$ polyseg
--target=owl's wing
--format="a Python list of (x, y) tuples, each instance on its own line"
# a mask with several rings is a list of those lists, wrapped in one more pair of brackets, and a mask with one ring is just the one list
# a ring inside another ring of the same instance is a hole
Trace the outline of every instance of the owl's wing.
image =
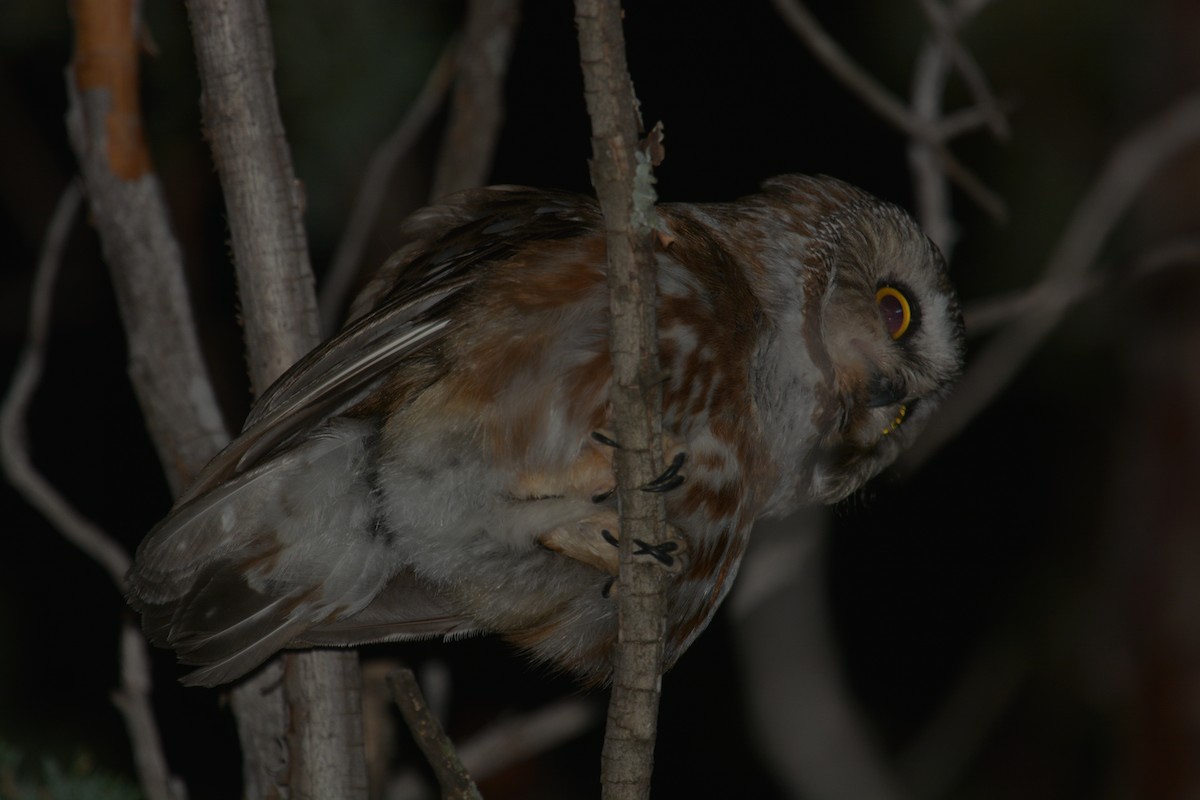
[(342, 416), (365, 399), (409, 359), (431, 349), (463, 321), (457, 311), (485, 265), (511, 257), (527, 241), (582, 232), (595, 217), (586, 200), (506, 186), (464, 193), (453, 202), (417, 213), (402, 232), (408, 243), (385, 265), (359, 302), (347, 327), (288, 370), (257, 402), (242, 433), (205, 468), (169, 514), (141, 543), (129, 576), (129, 602), (143, 614), (143, 627), (155, 642), (176, 649), (183, 662), (201, 665), (185, 682), (212, 685), (236, 679), (284, 647), (297, 644), (342, 644), (469, 632), (474, 625), (409, 574), (396, 569), (384, 537), (374, 536), (376, 491), (367, 477), (378, 420)]

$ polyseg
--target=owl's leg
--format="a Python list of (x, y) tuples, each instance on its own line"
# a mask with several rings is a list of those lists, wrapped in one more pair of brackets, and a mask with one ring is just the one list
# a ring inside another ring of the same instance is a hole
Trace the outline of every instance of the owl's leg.
[[(538, 536), (536, 541), (544, 547), (616, 576), (619, 568), (619, 516), (613, 508), (604, 510), (573, 523), (559, 526)], [(675, 528), (668, 526), (668, 539), (660, 544), (654, 545), (635, 539), (633, 556), (638, 559), (648, 559), (669, 573), (675, 574), (683, 570), (683, 555), (687, 548), (686, 542)]]

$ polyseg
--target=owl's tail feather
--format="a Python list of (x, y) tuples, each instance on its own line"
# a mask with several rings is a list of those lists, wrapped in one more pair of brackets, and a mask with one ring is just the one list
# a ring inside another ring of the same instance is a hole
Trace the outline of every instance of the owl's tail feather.
[(181, 662), (203, 667), (183, 680), (189, 684), (214, 685), (237, 679), (283, 648), (300, 645), (342, 645), (380, 639), (414, 638), (455, 631), (466, 623), (403, 570), (403, 560), (378, 533), (374, 492), (368, 480), (369, 439), (376, 430), (368, 420), (334, 419), (294, 447), (178, 507), (143, 541), (129, 576), (129, 603), (142, 613), (144, 630), (154, 643), (176, 650)]

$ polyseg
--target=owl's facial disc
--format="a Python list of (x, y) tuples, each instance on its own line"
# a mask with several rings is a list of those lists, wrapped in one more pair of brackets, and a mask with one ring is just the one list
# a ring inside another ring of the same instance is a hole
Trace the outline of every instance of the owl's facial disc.
[(843, 499), (891, 464), (920, 430), (935, 408), (958, 362), (957, 350), (945, 357), (931, 350), (929, 341), (936, 332), (947, 327), (946, 312), (938, 302), (923, 302), (933, 296), (929, 287), (909, 277), (886, 273), (872, 279), (868, 274), (858, 281), (843, 279), (823, 309), (823, 333), (831, 367), (828, 399), (839, 411), (826, 419), (825, 435), (814, 463), (810, 495), (825, 503)]

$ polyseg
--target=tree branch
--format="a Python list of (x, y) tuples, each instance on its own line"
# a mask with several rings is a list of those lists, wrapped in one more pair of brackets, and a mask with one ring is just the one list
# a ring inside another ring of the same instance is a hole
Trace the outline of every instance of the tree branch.
[[(1007, 210), (1003, 201), (952, 155), (945, 145), (946, 131), (909, 111), (902, 102), (851, 59), (817, 22), (800, 0), (772, 0), (779, 13), (820, 62), (870, 108), (909, 137), (926, 143), (934, 153), (942, 170), (969, 196), (994, 219), (1003, 220), (1007, 217)], [(979, 120), (986, 119), (986, 115), (980, 115)]]
[[(201, 82), (203, 118), (226, 202), (244, 321), (251, 383), (260, 394), (275, 378), (317, 344), (319, 327), (313, 280), (302, 221), (302, 199), (281, 120), (273, 80), (274, 58), (265, 0), (187, 0)], [(366, 797), (366, 768), (361, 743), (361, 681), (355, 651), (298, 652), (285, 656), (285, 679), (281, 693), (274, 666), (260, 672), (234, 689), (240, 735), (259, 737), (243, 743), (247, 791), (252, 798), (279, 791), (280, 774), (271, 772), (279, 758), (278, 744), (286, 735), (290, 773), (286, 778), (293, 797)], [(289, 728), (283, 694), (292, 711)]]
[(504, 103), (504, 84), (519, 16), (520, 0), (470, 0), (449, 116), (434, 174), (431, 198), (435, 200), (453, 192), (483, 185), (488, 178), (503, 117)]
[(443, 51), (416, 98), (399, 124), (386, 140), (378, 146), (369, 161), (349, 215), (345, 232), (339, 242), (319, 293), (319, 306), (322, 331), (328, 334), (334, 331), (358, 272), (363, 251), (384, 199), (393, 173), (397, 165), (408, 153), (440, 107), (457, 69), (459, 46), (457, 40), (452, 40)]
[(81, 0), (73, 5), (77, 35), (75, 57), (67, 76), (68, 100), (67, 129), (87, 187), (92, 217), (113, 282), (129, 348), (129, 373), (150, 433), (174, 494), (178, 493), (228, 439), (196, 335), (180, 250), (170, 227), (166, 205), (142, 138), (137, 89), (136, 38), (131, 0)]
[(632, 563), (631, 541), (638, 539), (657, 544), (665, 539), (665, 508), (661, 498), (636, 488), (653, 480), (662, 462), (662, 387), (657, 351), (655, 267), (651, 241), (654, 197), (649, 157), (636, 151), (640, 124), (632, 84), (626, 66), (620, 4), (615, 0), (576, 0), (576, 15), (588, 111), (592, 121), (593, 157), (590, 170), (605, 219), (611, 316), (610, 344), (613, 363), (611, 394), (616, 435), (621, 444), (615, 458), (621, 516), (620, 575), (617, 586), (620, 632), (615, 650), (613, 683), (602, 763), (602, 779), (605, 799), (648, 797), (649, 791), (661, 680), (665, 608), (664, 575), (654, 567)]
[(393, 698), (414, 738), (437, 777), (443, 798), (451, 800), (480, 800), (481, 796), (455, 751), (452, 743), (446, 735), (441, 725), (429, 709), (412, 670), (405, 666), (390, 673), (386, 679)]
[[(1200, 141), (1200, 94), (1190, 95), (1150, 122), (1118, 146), (1080, 204), (1046, 264), (1039, 286), (1052, 294), (1067, 296), (1072, 288), (1080, 286), (1110, 232), (1148, 180), (1171, 159)], [(931, 425), (901, 459), (908, 469), (920, 464), (945, 443), (955, 436), (1006, 386), (1059, 322), (1069, 304), (1057, 303), (1042, 306), (997, 334), (975, 358), (959, 386), (939, 411)]]
[[(0, 462), (9, 481), (28, 502), (40, 511), (63, 536), (103, 568), (123, 595), (130, 558), (121, 546), (96, 525), (78, 512), (35, 468), (29, 456), (25, 434), (25, 416), (41, 377), (50, 323), (53, 289), (63, 250), (83, 195), (77, 183), (72, 183), (64, 190), (48, 227), (33, 283), (27, 339), (12, 381), (0, 407)], [(121, 684), (112, 701), (121, 714), (129, 736), (140, 786), (150, 800), (180, 800), (187, 795), (183, 784), (169, 772), (150, 702), (150, 674), (144, 637), (127, 622), (122, 627), (120, 642)]]

